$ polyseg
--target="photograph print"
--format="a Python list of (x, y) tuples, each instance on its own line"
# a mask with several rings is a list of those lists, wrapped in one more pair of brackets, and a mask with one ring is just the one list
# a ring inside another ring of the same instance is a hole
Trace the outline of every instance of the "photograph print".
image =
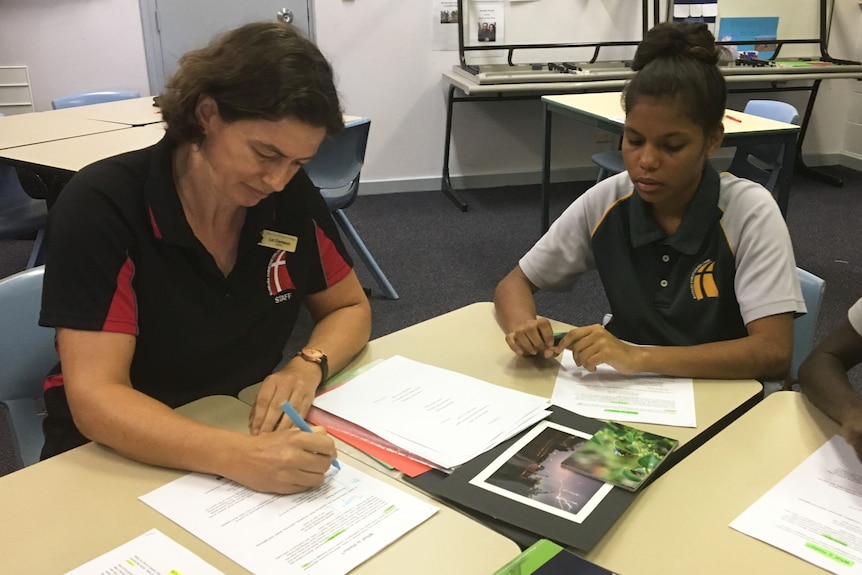
[(577, 523), (582, 523), (613, 487), (605, 482), (585, 476), (561, 465), (576, 449), (592, 435), (543, 420), (471, 480), (471, 484), (497, 494)]

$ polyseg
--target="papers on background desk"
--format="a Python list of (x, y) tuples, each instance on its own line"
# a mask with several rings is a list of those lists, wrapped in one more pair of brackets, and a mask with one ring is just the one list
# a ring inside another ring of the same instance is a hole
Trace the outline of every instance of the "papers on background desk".
[(854, 450), (839, 436), (835, 436), (810, 456), (733, 521), (729, 526), (745, 534), (765, 542), (835, 574), (862, 574), (862, 464), (858, 460)]
[(584, 416), (598, 419), (659, 424), (686, 427), (696, 427), (696, 416), (694, 400), (693, 381), (688, 378), (676, 378), (645, 374), (626, 376), (606, 365), (599, 365), (595, 373), (576, 366), (570, 350), (565, 350), (561, 358), (561, 366), (556, 379), (551, 401), (554, 404)]
[(348, 382), (315, 398), (314, 406), (361, 426), (392, 443), (446, 469), (452, 469), (486, 451), (549, 415), (547, 399), (495, 385), (461, 374), (410, 360), (401, 356), (395, 356), (356, 376)]
[(66, 575), (175, 575), (179, 574), (196, 575), (224, 575), (222, 571), (216, 569), (174, 541), (155, 529), (151, 530), (87, 563), (67, 573)]
[(433, 515), (437, 508), (342, 463), (342, 469), (319, 488), (295, 495), (277, 495), (260, 493), (229, 480), (196, 473), (189, 474), (140, 497), (142, 501), (253, 573), (328, 575), (345, 574)]

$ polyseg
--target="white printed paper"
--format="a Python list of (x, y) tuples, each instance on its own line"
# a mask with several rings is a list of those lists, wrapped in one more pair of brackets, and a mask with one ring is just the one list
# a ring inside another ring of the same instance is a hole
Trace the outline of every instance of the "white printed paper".
[(253, 573), (324, 575), (345, 574), (433, 515), (438, 510), (413, 496), (342, 463), (342, 469), (315, 490), (292, 495), (279, 495), (260, 493), (226, 479), (192, 472), (141, 497), (142, 501)]
[(225, 575), (191, 552), (157, 530), (153, 529), (69, 572), (66, 575), (212, 575)]
[(852, 448), (839, 436), (835, 436), (816, 451), (733, 521), (729, 526), (745, 534), (765, 542), (837, 575), (862, 573), (862, 466)]
[(688, 18), (690, 15), (690, 4), (673, 4), (673, 18)]
[(549, 415), (547, 399), (492, 384), (459, 373), (414, 361), (400, 356), (394, 356), (363, 372), (344, 384), (315, 398), (314, 406), (361, 426), (394, 444), (445, 468), (453, 468), (475, 457)]
[(594, 373), (576, 366), (570, 350), (565, 350), (561, 358), (561, 367), (557, 376), (551, 400), (553, 404), (587, 417), (606, 420), (648, 423), (673, 426), (696, 427), (696, 416), (694, 399), (693, 382), (690, 378), (677, 378), (660, 376), (652, 374), (624, 375), (606, 365), (599, 365)]

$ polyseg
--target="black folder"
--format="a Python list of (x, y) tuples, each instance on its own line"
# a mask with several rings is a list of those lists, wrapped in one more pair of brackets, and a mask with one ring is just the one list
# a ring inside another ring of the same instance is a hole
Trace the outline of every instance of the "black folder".
[[(584, 551), (590, 550), (633, 501), (636, 493), (614, 487), (580, 524), (571, 520), (474, 485), (469, 482), (531, 430), (527, 430), (457, 468), (451, 475), (433, 470), (405, 480), (418, 488), (455, 506), (489, 527), (514, 540), (524, 549), (543, 537), (564, 546)], [(603, 426), (603, 422), (582, 416), (555, 406), (547, 420), (566, 427), (592, 435)]]

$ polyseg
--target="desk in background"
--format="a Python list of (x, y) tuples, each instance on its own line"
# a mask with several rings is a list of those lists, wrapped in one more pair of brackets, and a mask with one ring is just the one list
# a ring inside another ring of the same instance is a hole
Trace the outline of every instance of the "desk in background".
[[(228, 575), (249, 572), (136, 498), (182, 476), (184, 472), (150, 466), (127, 459), (102, 446), (91, 443), (0, 478), (0, 508), (4, 517), (0, 524), (0, 573), (63, 573), (113, 549), (154, 527)], [(356, 575), (390, 573), (488, 575), (519, 553), (517, 545), (459, 513), (359, 462), (341, 458), (365, 472), (440, 508), (436, 514), (351, 572)], [(180, 408), (181, 413), (208, 424), (245, 432), (250, 408), (233, 397), (215, 396), (202, 399)]]
[[(573, 94), (542, 97), (544, 112), (544, 141), (541, 195), (542, 201), (541, 232), (546, 232), (549, 226), (551, 148), (552, 119), (554, 114), (570, 117), (582, 123), (620, 135), (624, 133), (624, 123), (618, 120), (624, 117), (619, 92), (603, 92), (605, 93)], [(784, 156), (775, 192), (777, 201), (782, 214), (786, 217), (789, 199), (799, 126), (784, 123), (736, 111), (728, 110), (730, 114), (739, 121), (724, 120), (724, 138), (721, 146), (769, 144), (784, 144)]]
[[(493, 304), (489, 302), (479, 302), (378, 338), (370, 342), (346, 369), (352, 369), (376, 360), (401, 355), (417, 361), (462, 373), (488, 382), (524, 392), (550, 398), (559, 367), (559, 361), (517, 357), (506, 345), (503, 332), (496, 320)], [(633, 425), (648, 431), (680, 439), (679, 457), (690, 452), (758, 402), (762, 394), (762, 385), (754, 380), (696, 380), (694, 384), (696, 413), (698, 426), (694, 428), (674, 427), (637, 423)], [(239, 395), (240, 399), (252, 405), (260, 384), (245, 389)], [(560, 322), (552, 322), (555, 332), (572, 328)]]
[(142, 126), (162, 122), (161, 110), (154, 105), (154, 96), (144, 97), (79, 106), (44, 112), (52, 118), (69, 117), (90, 119), (120, 124), (128, 126)]
[[(441, 190), (461, 211), (467, 211), (468, 205), (458, 197), (452, 186), (449, 171), (454, 102), (467, 102), (533, 100), (550, 95), (620, 91), (634, 74), (630, 69), (598, 70), (568, 77), (560, 75), (552, 76), (556, 81), (529, 80), (525, 77), (499, 78), (483, 78), (464, 70), (457, 65), (441, 74), (448, 85), (447, 108)], [(839, 179), (807, 167), (802, 159), (802, 147), (821, 82), (832, 79), (862, 79), (862, 65), (853, 62), (793, 67), (758, 67), (744, 66), (720, 68), (728, 85), (728, 93), (755, 93), (805, 91), (809, 93), (805, 110), (801, 114), (799, 136), (794, 150), (796, 170), (839, 187), (843, 182)]]
[(728, 524), (733, 520), (838, 431), (839, 426), (812, 405), (799, 392), (777, 392), (772, 394), (696, 451), (644, 489), (597, 545), (585, 557), (591, 561), (622, 574), (655, 575), (714, 575), (768, 573), (787, 575), (823, 575), (824, 571), (794, 556), (732, 529)]
[(53, 117), (46, 113), (30, 113), (0, 117), (0, 150), (40, 143), (124, 129), (124, 125), (77, 117)]
[(74, 138), (60, 139), (4, 149), (0, 149), (0, 161), (42, 172), (46, 170), (63, 173), (70, 176), (85, 166), (99, 160), (126, 152), (140, 149), (154, 144), (162, 138), (165, 132), (162, 124), (156, 123), (138, 127), (131, 127), (120, 124), (104, 124), (115, 127), (112, 131), (83, 135)]

